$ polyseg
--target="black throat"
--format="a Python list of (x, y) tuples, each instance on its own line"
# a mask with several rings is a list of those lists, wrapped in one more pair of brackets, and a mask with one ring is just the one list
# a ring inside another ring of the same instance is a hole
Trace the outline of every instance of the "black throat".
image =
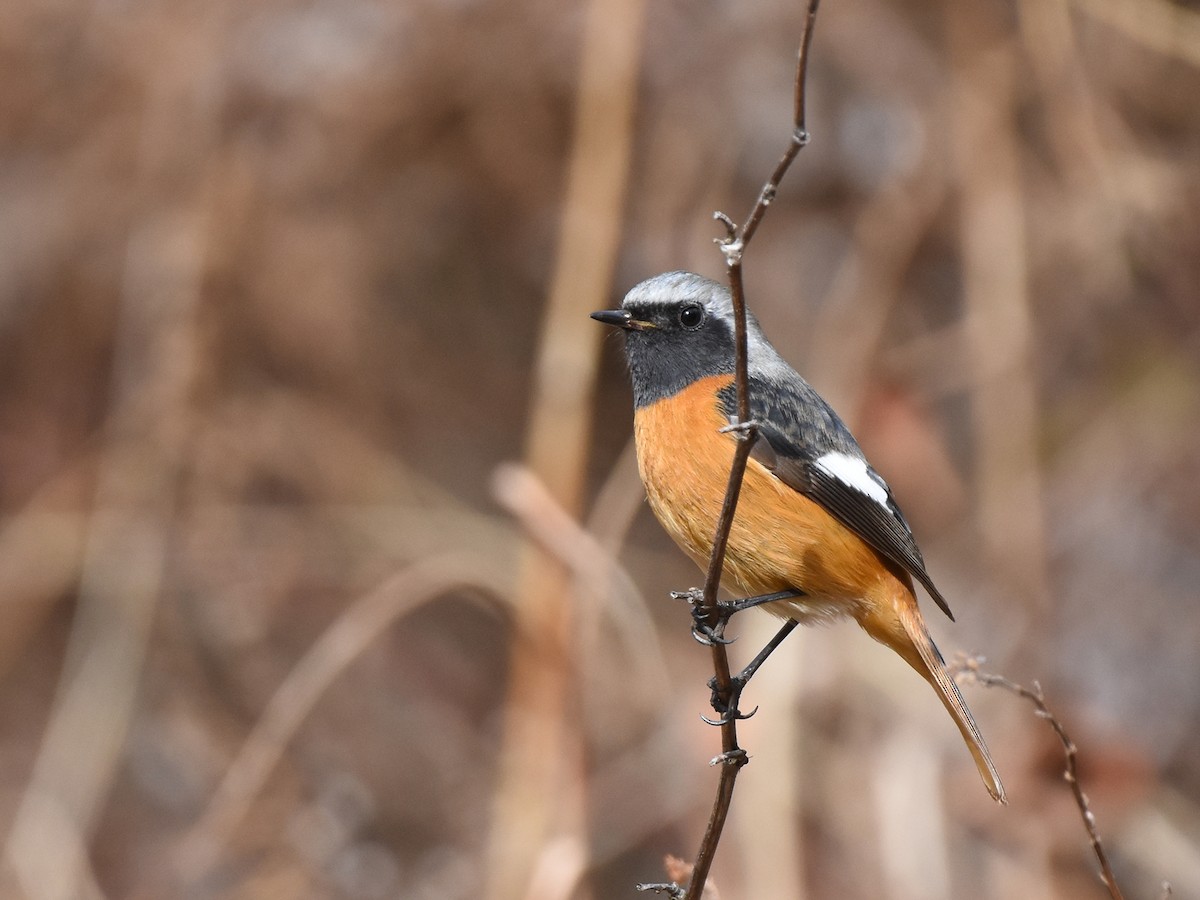
[(631, 375), (635, 409), (639, 409), (678, 393), (700, 379), (717, 375), (734, 374), (733, 334), (725, 322), (711, 322), (708, 327), (696, 332), (684, 334), (649, 331), (632, 331), (626, 333), (626, 353)]

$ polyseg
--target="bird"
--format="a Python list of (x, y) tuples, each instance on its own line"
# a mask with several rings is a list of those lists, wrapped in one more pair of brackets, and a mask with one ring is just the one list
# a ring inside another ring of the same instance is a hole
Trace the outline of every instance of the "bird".
[[(762, 606), (779, 617), (813, 625), (851, 618), (871, 637), (895, 652), (931, 685), (957, 726), (992, 798), (1007, 803), (1002, 782), (978, 727), (929, 632), (919, 608), (914, 579), (953, 621), (950, 608), (928, 573), (912, 531), (882, 476), (872, 467), (844, 422), (818, 392), (771, 346), (754, 315), (747, 313), (747, 366), (751, 418), (757, 428), (727, 546), (722, 585), (751, 597), (793, 591), (799, 595)], [(651, 509), (667, 533), (703, 570), (707, 567), (736, 444), (735, 323), (731, 294), (726, 286), (691, 272), (673, 271), (644, 280), (628, 291), (618, 309), (597, 311), (591, 317), (623, 332), (634, 401), (634, 432), (638, 467)]]

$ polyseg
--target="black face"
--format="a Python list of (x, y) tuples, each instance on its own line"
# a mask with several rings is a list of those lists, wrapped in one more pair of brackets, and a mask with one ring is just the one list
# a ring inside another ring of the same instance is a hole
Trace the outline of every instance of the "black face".
[(688, 299), (678, 303), (628, 303), (623, 309), (592, 314), (597, 320), (623, 329), (626, 333), (626, 351), (631, 373), (635, 405), (639, 408), (675, 394), (699, 379), (717, 374), (732, 374), (734, 367), (733, 331), (729, 322), (719, 314), (714, 314), (699, 301)]

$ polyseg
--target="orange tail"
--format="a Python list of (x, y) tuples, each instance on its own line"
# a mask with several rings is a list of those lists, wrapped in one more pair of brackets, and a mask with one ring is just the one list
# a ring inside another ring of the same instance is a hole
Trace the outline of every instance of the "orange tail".
[(893, 615), (883, 615), (873, 612), (860, 619), (860, 624), (873, 638), (894, 650), (931, 684), (958, 727), (966, 744), (974, 759), (981, 777), (993, 798), (1003, 804), (1007, 803), (1005, 791), (978, 727), (955, 683), (945, 668), (944, 660), (931, 638), (914, 604), (899, 603), (888, 610)]

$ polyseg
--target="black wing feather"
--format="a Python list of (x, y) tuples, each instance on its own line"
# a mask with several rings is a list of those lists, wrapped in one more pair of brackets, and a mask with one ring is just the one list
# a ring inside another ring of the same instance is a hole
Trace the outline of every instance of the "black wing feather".
[[(828, 452), (839, 452), (862, 459), (861, 451), (846, 427), (821, 397), (797, 375), (796, 397), (781, 397), (780, 384), (771, 385), (772, 391), (754, 390), (753, 378), (751, 395), (754, 418), (759, 424), (759, 437), (752, 452), (753, 457), (789, 487), (813, 499), (883, 556), (905, 569), (925, 587), (933, 599), (952, 621), (954, 614), (926, 571), (924, 561), (907, 522), (882, 479), (879, 484), (887, 490), (888, 504), (884, 505), (816, 465), (815, 461)], [(816, 414), (803, 419), (794, 413), (802, 408)], [(723, 399), (726, 410), (735, 408), (732, 397)], [(776, 403), (759, 401), (762, 396), (778, 398)]]
[(923, 559), (906, 522), (889, 494), (889, 509), (814, 465), (806, 464), (808, 488), (802, 492), (819, 503), (844, 524), (853, 530), (878, 552), (902, 567), (921, 582), (938, 605), (953, 622), (954, 616), (945, 599), (934, 585), (925, 568)]

